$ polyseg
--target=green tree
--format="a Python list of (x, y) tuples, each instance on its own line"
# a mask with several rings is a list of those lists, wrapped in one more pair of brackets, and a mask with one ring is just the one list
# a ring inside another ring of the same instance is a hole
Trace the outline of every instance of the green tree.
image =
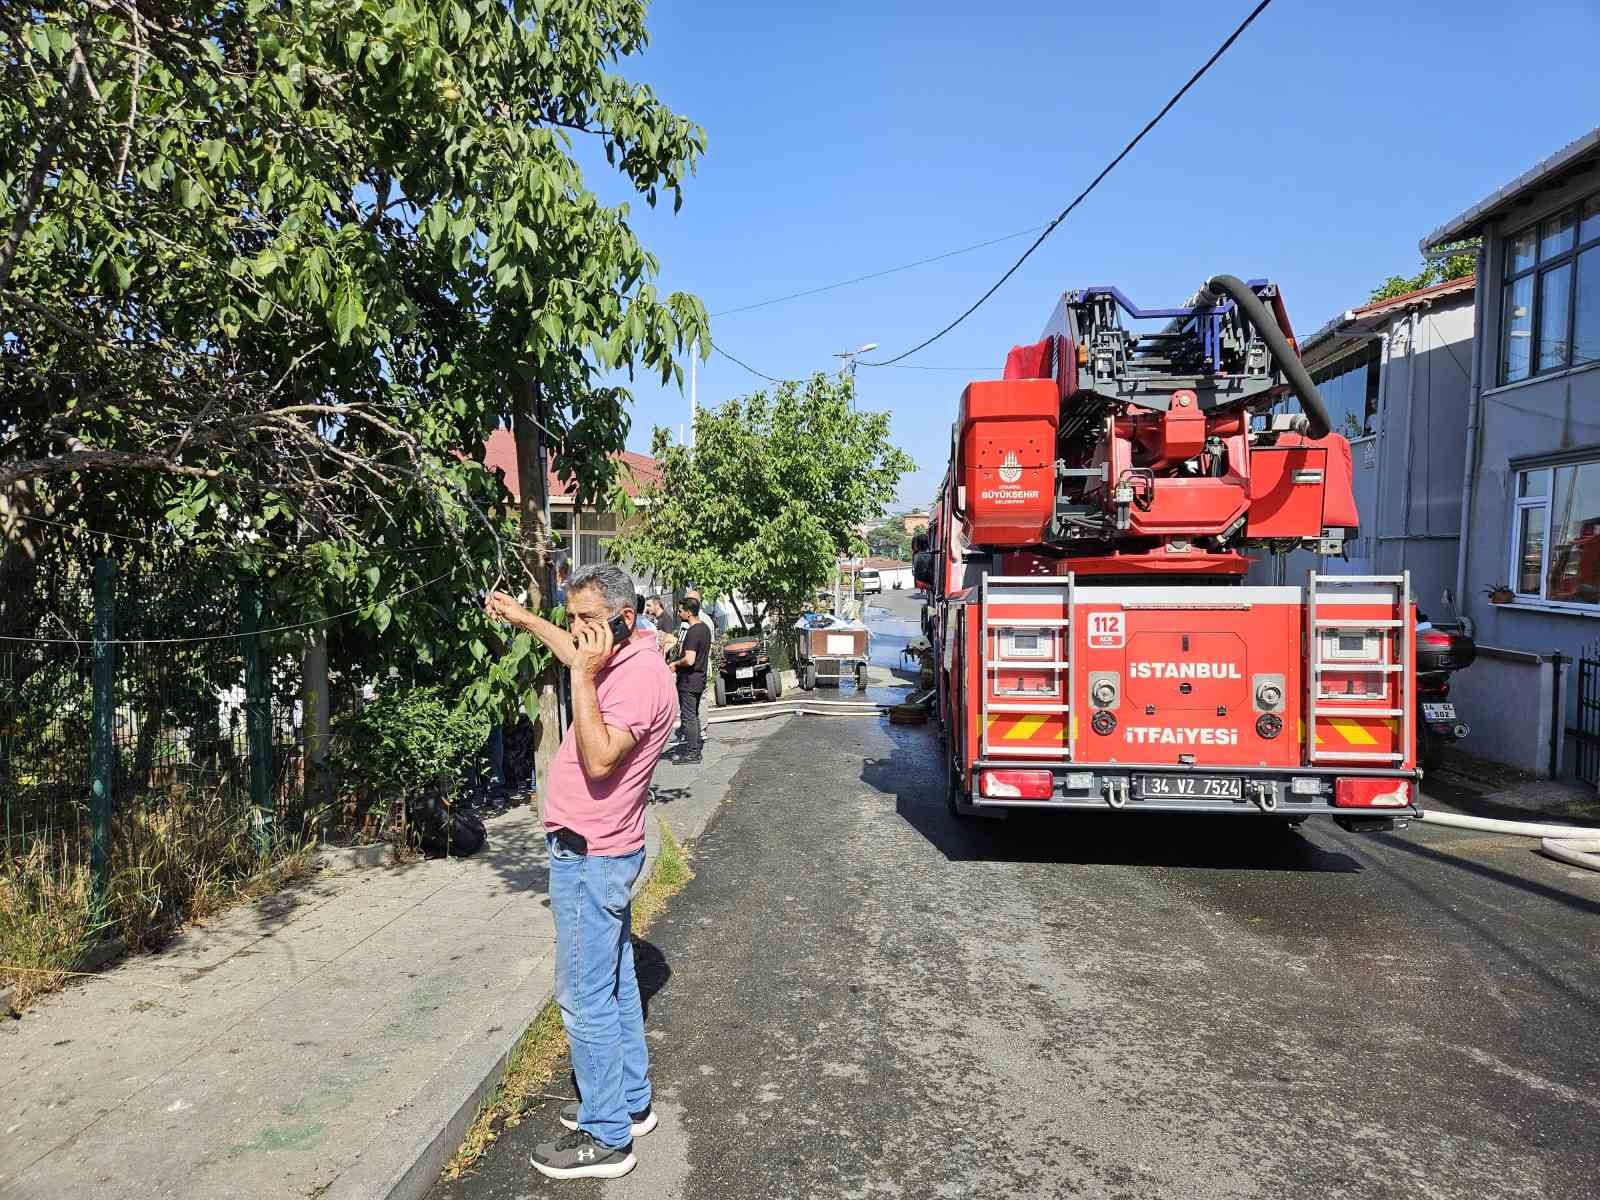
[(911, 542), (911, 536), (905, 532), (903, 522), (897, 519), (890, 519), (867, 533), (866, 540), (869, 551), (873, 554), (905, 561), (909, 559)]
[(816, 374), (803, 384), (789, 382), (697, 413), (694, 450), (672, 445), (668, 431), (656, 430), (654, 452), (662, 466), (661, 483), (646, 493), (634, 528), (615, 542), (617, 553), (675, 583), (693, 582), (714, 593), (743, 595), (752, 608), (737, 614), (742, 623), (759, 627), (769, 615), (795, 616), (832, 574), (838, 555), (865, 549), (856, 527), (881, 514), (894, 495), (900, 477), (915, 468), (909, 456), (889, 442), (889, 415), (855, 410), (851, 379)]
[(1474, 275), (1476, 267), (1476, 243), (1462, 243), (1446, 248), (1448, 252), (1444, 257), (1424, 260), (1422, 270), (1414, 276), (1393, 275), (1371, 293), (1369, 302), (1373, 303), (1396, 298), (1438, 283)]
[[(591, 500), (613, 487), (611, 457), (628, 434), (629, 391), (608, 382), (618, 369), (681, 379), (680, 357), (704, 344), (706, 312), (694, 296), (656, 292), (657, 263), (630, 230), (627, 205), (606, 206), (589, 190), (571, 152), (577, 138), (596, 146), (649, 204), (680, 191), (704, 147), (704, 132), (612, 68), (645, 45), (644, 0), (245, 0), (229, 5), (91, 0), (3, 7), (0, 27), (0, 514), (226, 549), (270, 580), (273, 617), (281, 623), (361, 609), (331, 632), (344, 664), (401, 661), (471, 678), (490, 651), (467, 597), (485, 585), (515, 581), (540, 602), (547, 531), (543, 528), (544, 455)], [(524, 454), (520, 554), (506, 492), (478, 463), (484, 437), (509, 423)], [(535, 663), (522, 637), (478, 690), (482, 703), (505, 699)], [(20, 573), (52, 551), (40, 525), (15, 524), (5, 567)], [(0, 625), (37, 627), (38, 613), (0, 599)]]

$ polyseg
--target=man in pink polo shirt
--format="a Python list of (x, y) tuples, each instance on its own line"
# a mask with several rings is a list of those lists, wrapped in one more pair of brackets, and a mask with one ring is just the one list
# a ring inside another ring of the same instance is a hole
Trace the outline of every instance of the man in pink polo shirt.
[(551, 902), (557, 933), (556, 995), (569, 1041), (580, 1097), (560, 1117), (569, 1134), (535, 1146), (531, 1165), (549, 1178), (620, 1177), (635, 1167), (632, 1141), (655, 1128), (642, 1007), (631, 943), (631, 890), (644, 862), (644, 814), (650, 778), (669, 737), (677, 711), (674, 682), (651, 634), (636, 631), (634, 581), (615, 564), (596, 564), (573, 573), (566, 588), (570, 633), (532, 613), (504, 593), (492, 593), (484, 605), (489, 615), (527, 630), (548, 645), (570, 672), (573, 720), (551, 766), (545, 807)]

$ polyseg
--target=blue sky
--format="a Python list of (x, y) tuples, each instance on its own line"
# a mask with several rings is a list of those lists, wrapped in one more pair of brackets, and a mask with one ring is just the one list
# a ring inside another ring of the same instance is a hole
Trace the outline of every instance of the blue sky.
[[(1247, 13), (1252, 3), (908, 3), (726, 3), (721, 0), (658, 0), (648, 17), (653, 45), (623, 69), (707, 129), (709, 149), (677, 215), (634, 203), (633, 226), (662, 263), (662, 287), (695, 291), (713, 314), (1045, 223), (1070, 200)], [(1036, 339), (1061, 290), (1087, 284), (1114, 283), (1143, 305), (1178, 304), (1211, 272), (1275, 278), (1301, 335), (1359, 302), (1387, 275), (1418, 270), (1418, 238), (1600, 121), (1600, 3), (1594, 0), (1435, 4), (1275, 0), (1233, 49), (986, 306), (910, 364), (997, 370), (1011, 344)], [(819, 296), (712, 319), (715, 341), (764, 372), (790, 377), (836, 366), (832, 352), (874, 340), (890, 355), (921, 341), (975, 300), (1029, 243), (1024, 238)], [(895, 438), (918, 463), (901, 487), (904, 503), (925, 503), (939, 480), (965, 372), (861, 368), (858, 378), (861, 405), (892, 412)], [(639, 381), (630, 448), (648, 451), (652, 426), (686, 421), (687, 395)], [(716, 356), (700, 367), (700, 402), (713, 403), (766, 385)], [(608, 201), (627, 198), (599, 160), (588, 180)]]

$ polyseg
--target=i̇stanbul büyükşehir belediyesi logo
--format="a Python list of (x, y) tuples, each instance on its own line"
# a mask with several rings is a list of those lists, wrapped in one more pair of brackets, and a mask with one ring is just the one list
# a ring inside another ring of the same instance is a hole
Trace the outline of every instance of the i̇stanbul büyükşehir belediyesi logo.
[(1015, 451), (1008, 451), (997, 472), (1001, 482), (1008, 484), (1016, 484), (1022, 477), (1022, 467)]

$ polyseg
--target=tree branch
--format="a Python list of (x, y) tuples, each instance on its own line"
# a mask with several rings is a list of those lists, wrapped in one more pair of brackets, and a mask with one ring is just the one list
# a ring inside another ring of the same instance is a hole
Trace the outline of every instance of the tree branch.
[(21, 481), (38, 479), (89, 469), (105, 469), (153, 472), (197, 478), (214, 479), (225, 477), (226, 473), (215, 469), (187, 466), (156, 456), (122, 451), (88, 448), (49, 458), (21, 461), (0, 468), (0, 489), (6, 489)]
[(71, 109), (71, 94), (83, 69), (81, 52), (76, 52), (72, 58), (65, 87), (59, 96), (59, 109), (38, 150), (22, 203), (18, 208), (10, 231), (0, 250), (0, 291), (6, 288), (22, 238), (28, 227), (61, 141)]
[(129, 6), (134, 37), (135, 51), (133, 57), (132, 82), (129, 114), (125, 133), (118, 159), (114, 185), (120, 187), (124, 178), (127, 161), (131, 148), (138, 112), (142, 76), (143, 54), (143, 22), (139, 13), (137, 0), (132, 0)]

